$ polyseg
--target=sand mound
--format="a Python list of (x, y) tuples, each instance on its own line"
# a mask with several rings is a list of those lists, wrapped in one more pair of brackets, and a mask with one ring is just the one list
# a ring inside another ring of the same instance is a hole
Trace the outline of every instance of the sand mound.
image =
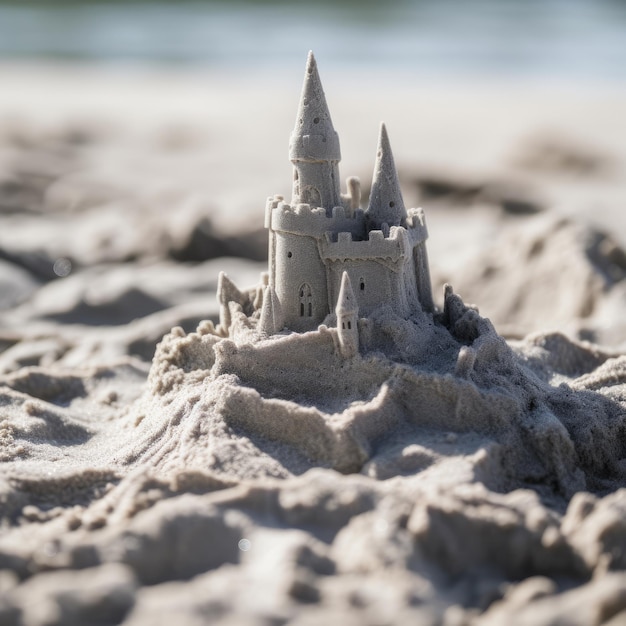
[[(521, 620), (548, 623), (553, 615), (571, 615), (571, 623), (586, 624), (625, 612), (622, 541), (626, 492), (620, 489), (626, 468), (626, 369), (623, 357), (557, 334), (537, 335), (509, 347), (486, 320), (449, 291), (441, 316), (392, 319), (388, 311), (378, 312), (381, 334), (372, 334), (373, 350), (347, 361), (339, 356), (333, 329), (244, 341), (218, 337), (208, 322), (189, 335), (177, 328), (160, 343), (149, 376), (137, 361), (73, 372), (34, 368), (3, 377), (2, 399), (6, 412), (2, 428), (4, 464), (0, 494), (6, 530), (0, 538), (1, 615), (5, 624), (84, 623), (99, 616), (101, 623), (164, 623), (175, 616), (182, 623), (194, 623), (194, 614), (214, 623), (262, 623), (266, 619), (297, 623), (304, 605), (309, 619), (364, 623), (453, 620), (477, 624)], [(241, 314), (234, 316), (234, 335), (251, 337), (254, 324)], [(408, 351), (406, 340), (414, 335), (422, 339)], [(310, 357), (303, 368), (300, 356), (304, 349)], [(36, 608), (28, 601), (35, 594), (40, 600)]]
[(86, 623), (163, 623), (176, 617), (179, 622), (244, 623), (330, 621), (336, 623), (499, 623), (548, 623), (556, 615), (569, 615), (573, 624), (594, 623), (626, 611), (623, 549), (626, 459), (626, 357), (553, 332), (508, 345), (487, 320), (447, 290), (442, 313), (400, 319), (384, 308), (373, 315), (375, 323), (361, 355), (347, 360), (340, 355), (334, 327), (303, 334), (256, 335), (255, 321), (233, 305), (230, 337), (221, 337), (209, 321), (190, 334), (177, 327), (158, 346), (150, 372), (138, 361), (126, 358), (113, 365), (76, 370), (35, 367), (4, 376), (0, 393), (5, 412), (1, 430), (4, 463), (0, 491), (5, 531), (0, 538), (1, 617), (6, 624)]
[(497, 243), (486, 248), (474, 261), (460, 268), (458, 280), (466, 297), (480, 305), (481, 310), (489, 317), (500, 331), (508, 335), (521, 337), (530, 332), (558, 329), (583, 339), (614, 346), (626, 342), (626, 328), (622, 312), (626, 306), (626, 252), (612, 234), (565, 219), (558, 219), (551, 215), (530, 219), (526, 223), (506, 225)]

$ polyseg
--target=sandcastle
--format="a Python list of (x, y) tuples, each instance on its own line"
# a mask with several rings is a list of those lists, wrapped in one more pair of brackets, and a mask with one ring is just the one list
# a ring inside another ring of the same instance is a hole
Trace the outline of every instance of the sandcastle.
[[(266, 225), (269, 231), (269, 269), (256, 287), (240, 291), (223, 272), (218, 283), (219, 325), (204, 320), (193, 333), (176, 326), (157, 346), (144, 399), (134, 408), (136, 423), (146, 425), (129, 452), (167, 468), (179, 449), (186, 463), (220, 472), (231, 464), (231, 455), (241, 459), (242, 476), (257, 477), (254, 458), (263, 458), (271, 474), (284, 476), (320, 466), (346, 473), (359, 472), (381, 478), (422, 471), (432, 463), (421, 456), (407, 466), (402, 451), (408, 436), (422, 446), (428, 439), (471, 443), (475, 437), (486, 437), (494, 444), (485, 456), (497, 469), (493, 485), (500, 491), (547, 480), (559, 497), (571, 497), (601, 470), (621, 421), (613, 417), (617, 408), (600, 396), (591, 397), (561, 386), (573, 355), (582, 350), (561, 336), (550, 337), (550, 349), (559, 356), (553, 366), (535, 365), (547, 339), (520, 347), (510, 346), (489, 321), (446, 285), (441, 309), (434, 308), (425, 243), (428, 235), (422, 210), (405, 210), (385, 126), (381, 130), (373, 182), (367, 210), (360, 209), (359, 181), (348, 178), (348, 194), (341, 195), (338, 181), (339, 141), (332, 125), (313, 55), (309, 55), (300, 105), (289, 149), (294, 168), (292, 203), (277, 195), (267, 200)], [(606, 438), (589, 437), (585, 429), (594, 429), (588, 415), (608, 425)], [(571, 381), (583, 391), (588, 381)], [(158, 431), (161, 417), (170, 424)], [(176, 427), (185, 422), (184, 436)]]
[(290, 138), (289, 155), (294, 168), (292, 198), (289, 204), (281, 194), (268, 198), (265, 213), (265, 226), (269, 232), (269, 268), (258, 291), (245, 296), (222, 274), (217, 292), (221, 308), (219, 332), (224, 336), (231, 335), (233, 304), (248, 313), (259, 308), (256, 329), (259, 335), (267, 337), (284, 331), (307, 332), (322, 326), (336, 326), (338, 348), (346, 359), (355, 355), (371, 330), (371, 314), (383, 305), (405, 319), (418, 312), (433, 313), (434, 309), (426, 248), (427, 230), (423, 210), (405, 208), (386, 127), (381, 123), (373, 180), (367, 210), (361, 208), (360, 182), (355, 176), (347, 179), (348, 194), (341, 194), (338, 163), (341, 157), (338, 135), (333, 126), (313, 54), (309, 53), (295, 128)]

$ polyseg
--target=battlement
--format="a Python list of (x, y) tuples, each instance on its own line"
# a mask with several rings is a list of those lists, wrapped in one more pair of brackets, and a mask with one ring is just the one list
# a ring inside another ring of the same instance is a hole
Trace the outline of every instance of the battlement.
[(332, 233), (326, 233), (320, 243), (321, 255), (324, 260), (341, 260), (352, 259), (356, 260), (383, 259), (396, 262), (410, 255), (411, 251), (411, 245), (406, 228), (393, 226), (389, 231), (389, 235), (385, 236), (382, 230), (373, 230), (368, 233), (368, 240), (355, 240), (351, 232), (340, 232), (334, 237)]
[(266, 226), (272, 230), (297, 234), (318, 238), (322, 238), (326, 232), (347, 232), (357, 237), (364, 232), (364, 216), (363, 211), (359, 209), (349, 216), (343, 206), (337, 206), (332, 209), (332, 215), (328, 216), (324, 208), (314, 208), (307, 204), (299, 204), (294, 207), (283, 201), (281, 195), (269, 199), (266, 208)]
[(265, 211), (264, 228), (270, 228), (271, 222), (271, 214), (272, 210), (277, 208), (280, 203), (284, 201), (284, 196), (276, 194), (276, 195), (268, 197), (266, 202)]

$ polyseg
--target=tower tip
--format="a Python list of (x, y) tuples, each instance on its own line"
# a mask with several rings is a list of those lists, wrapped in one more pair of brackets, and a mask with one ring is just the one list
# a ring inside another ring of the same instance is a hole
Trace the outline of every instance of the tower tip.
[(316, 75), (316, 77), (319, 82), (319, 77), (317, 69), (317, 64), (315, 56), (312, 50), (310, 50), (307, 55), (306, 68), (305, 81), (307, 76)]
[(369, 205), (366, 213), (371, 228), (381, 229), (383, 223), (390, 225), (404, 225), (406, 217), (406, 211), (402, 197), (396, 169), (387, 130), (385, 123), (381, 122), (380, 126), (375, 166)]
[(309, 51), (307, 59), (305, 74), (295, 126), (290, 142), (290, 159), (314, 162), (323, 161), (339, 161), (341, 157), (338, 136), (334, 129), (313, 52)]
[(391, 147), (388, 133), (386, 125), (384, 121), (381, 121), (379, 129), (378, 148), (378, 152), (377, 157), (380, 159), (384, 155), (390, 155), (392, 159)]
[(343, 271), (339, 293), (337, 300), (336, 311), (338, 315), (353, 313), (358, 312), (358, 307), (352, 287), (351, 281), (347, 271)]

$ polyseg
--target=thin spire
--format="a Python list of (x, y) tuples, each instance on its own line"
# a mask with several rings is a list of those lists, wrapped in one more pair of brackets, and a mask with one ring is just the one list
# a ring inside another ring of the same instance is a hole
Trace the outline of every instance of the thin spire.
[(343, 271), (340, 289), (337, 301), (336, 310), (337, 316), (353, 314), (358, 313), (358, 305), (352, 288), (351, 281), (347, 272)]
[(368, 208), (366, 214), (370, 228), (380, 229), (383, 223), (393, 226), (405, 225), (407, 214), (401, 192), (393, 156), (385, 124), (381, 123), (374, 174)]
[(309, 52), (307, 60), (305, 75), (295, 127), (290, 140), (290, 160), (319, 161), (339, 161), (341, 157), (338, 136), (334, 129), (313, 53)]
[(269, 285), (265, 288), (260, 318), (258, 327), (261, 333), (268, 335), (272, 335), (278, 333), (284, 327), (284, 322), (280, 303), (273, 287)]

